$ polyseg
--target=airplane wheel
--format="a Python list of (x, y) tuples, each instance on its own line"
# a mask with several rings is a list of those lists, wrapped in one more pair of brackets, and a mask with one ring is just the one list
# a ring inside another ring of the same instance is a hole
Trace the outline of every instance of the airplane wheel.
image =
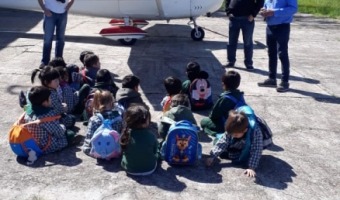
[(204, 30), (200, 27), (198, 27), (197, 31), (197, 33), (195, 29), (192, 29), (191, 34), (192, 39), (195, 41), (202, 41), (205, 35), (205, 34)]
[(136, 43), (137, 39), (129, 38), (123, 38), (125, 39), (120, 39), (118, 40), (121, 44), (129, 46), (134, 45)]

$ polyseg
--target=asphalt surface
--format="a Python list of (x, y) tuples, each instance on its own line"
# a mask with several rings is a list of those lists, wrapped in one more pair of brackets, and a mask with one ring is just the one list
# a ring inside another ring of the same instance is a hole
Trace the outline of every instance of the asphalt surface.
[[(237, 57), (236, 70), (243, 76), (240, 89), (245, 92), (246, 101), (254, 108), (255, 112), (265, 118), (274, 133), (275, 146), (269, 150), (265, 150), (261, 159), (256, 178), (248, 178), (242, 174), (244, 169), (232, 166), (228, 160), (222, 160), (212, 168), (206, 168), (202, 162), (194, 167), (170, 167), (164, 161), (154, 174), (147, 177), (128, 177), (121, 167), (119, 159), (108, 162), (98, 162), (82, 153), (79, 145), (71, 147), (59, 152), (41, 157), (33, 166), (27, 166), (11, 152), (8, 142), (8, 131), (13, 122), (17, 119), (22, 111), (18, 104), (18, 92), (31, 87), (30, 78), (31, 71), (39, 66), (42, 52), (42, 13), (0, 9), (0, 127), (2, 131), (0, 138), (1, 159), (0, 164), (0, 199), (62, 199), (205, 199), (340, 199), (340, 78), (340, 21), (308, 15), (297, 14), (291, 28), (290, 50), (291, 70), (290, 92), (278, 94), (274, 88), (259, 88), (256, 83), (263, 80), (268, 76), (267, 64), (268, 60), (265, 42), (265, 24), (261, 18), (256, 19), (254, 38), (254, 71), (246, 71), (243, 65), (243, 50), (241, 36)], [(191, 60), (197, 61), (209, 73), (215, 100), (222, 89), (220, 77), (227, 70), (221, 66), (226, 64), (226, 43), (228, 36), (228, 21), (223, 13), (216, 13), (212, 18), (201, 17), (196, 22), (205, 29), (206, 36), (203, 42), (193, 42), (190, 37), (190, 29), (187, 25), (188, 20), (173, 20), (168, 24), (163, 21), (152, 22), (144, 29), (150, 34), (131, 47), (121, 46), (120, 43), (102, 38), (98, 33), (101, 29), (109, 26), (109, 19), (74, 15), (69, 15), (64, 56), (66, 62), (80, 64), (79, 55), (82, 50), (91, 50), (99, 55), (103, 67), (112, 71), (119, 86), (123, 76), (132, 73), (142, 78), (140, 92), (151, 109), (153, 122), (157, 121), (161, 115), (160, 101), (166, 93), (161, 81), (166, 77), (172, 75), (185, 80), (185, 65)], [(212, 139), (201, 134), (204, 155), (208, 154), (212, 145)], [(196, 121), (208, 115), (207, 111), (195, 113)], [(85, 128), (81, 123), (77, 123), (80, 135), (85, 135)]]

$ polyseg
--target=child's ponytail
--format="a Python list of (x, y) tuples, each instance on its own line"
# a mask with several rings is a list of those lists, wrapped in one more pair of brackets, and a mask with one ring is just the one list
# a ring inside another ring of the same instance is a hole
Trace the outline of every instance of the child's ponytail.
[(32, 71), (31, 80), (32, 85), (33, 84), (35, 79), (36, 74), (41, 71), (39, 70), (41, 69), (35, 69)]
[(121, 148), (122, 150), (126, 150), (127, 148), (128, 143), (129, 145), (130, 139), (131, 129), (129, 127), (125, 126), (123, 129), (122, 134), (120, 138), (120, 142)]

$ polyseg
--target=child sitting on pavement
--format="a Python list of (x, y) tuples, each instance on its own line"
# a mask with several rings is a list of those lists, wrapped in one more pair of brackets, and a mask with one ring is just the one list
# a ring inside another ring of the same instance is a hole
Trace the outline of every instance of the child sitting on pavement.
[(35, 76), (39, 71), (39, 76), (37, 77), (41, 80), (41, 85), (47, 87), (51, 92), (51, 104), (53, 108), (56, 112), (57, 114), (62, 115), (62, 118), (60, 119), (61, 123), (65, 125), (67, 129), (68, 128), (72, 128), (75, 123), (75, 119), (74, 115), (66, 114), (68, 110), (67, 104), (62, 102), (62, 96), (58, 95), (57, 88), (60, 87), (59, 83), (60, 75), (58, 71), (54, 68), (50, 66), (46, 66), (45, 68), (41, 70), (39, 69), (35, 69), (32, 73), (31, 78), (31, 82), (34, 83)]
[(97, 73), (95, 81), (95, 85), (93, 86), (93, 90), (99, 89), (103, 90), (107, 90), (111, 92), (114, 98), (116, 98), (116, 94), (119, 88), (116, 85), (109, 70), (105, 69), (100, 69)]
[[(74, 134), (70, 134), (67, 138), (65, 126), (59, 123), (59, 118), (54, 119), (56, 120), (41, 123), (39, 124), (30, 124), (25, 126), (32, 135), (35, 140), (38, 144), (39, 148), (42, 149), (45, 154), (57, 151), (62, 149), (68, 145), (68, 138), (70, 142), (73, 138)], [(43, 86), (36, 86), (31, 88), (28, 94), (28, 98), (31, 103), (27, 106), (31, 108), (26, 109), (24, 119), (25, 123), (32, 122), (38, 119), (49, 117), (57, 117), (59, 114), (51, 106), (51, 90)]]
[(135, 104), (130, 106), (124, 114), (124, 126), (120, 140), (120, 142), (123, 153), (121, 164), (128, 174), (133, 175), (138, 175), (140, 176), (152, 174), (155, 170), (157, 166), (158, 154), (158, 143), (157, 139), (154, 134), (150, 131), (149, 127), (151, 116), (149, 110), (143, 105), (139, 105)]
[(100, 69), (101, 68), (101, 64), (98, 56), (94, 54), (87, 54), (84, 58), (84, 66), (85, 68), (81, 71), (83, 80), (82, 79), (83, 84), (87, 84), (91, 86), (92, 87), (94, 86), (97, 73)]
[(60, 75), (60, 85), (62, 92), (62, 102), (67, 104), (67, 113), (72, 114), (80, 114), (83, 112), (84, 108), (84, 99), (86, 98), (90, 91), (90, 87), (86, 84), (85, 84), (81, 87), (79, 91), (77, 91), (69, 86), (69, 75), (66, 68), (60, 67), (56, 67), (56, 68)]
[(223, 88), (224, 92), (220, 94), (219, 98), (214, 105), (210, 114), (208, 117), (202, 119), (200, 124), (205, 133), (210, 134), (208, 135), (214, 136), (218, 133), (224, 132), (224, 125), (226, 120), (228, 116), (229, 111), (235, 108), (236, 104), (231, 99), (226, 97), (226, 95), (229, 95), (240, 101), (243, 100), (244, 102), (243, 96), (243, 92), (237, 89), (239, 87), (241, 79), (240, 74), (235, 71), (231, 70), (222, 76), (222, 80)]
[(173, 96), (180, 93), (182, 88), (182, 82), (178, 78), (171, 76), (170, 76), (165, 79), (164, 80), (164, 85), (167, 92), (167, 95), (162, 99), (161, 104), (163, 112), (164, 113), (169, 110), (170, 110), (171, 100)]
[(248, 116), (242, 111), (231, 110), (228, 117), (225, 128), (225, 132), (222, 136), (217, 142), (214, 146), (210, 153), (210, 157), (206, 159), (206, 165), (210, 167), (218, 156), (230, 158), (234, 163), (239, 164), (247, 164), (247, 168), (244, 173), (249, 177), (255, 177), (256, 175), (255, 170), (259, 163), (262, 154), (263, 144), (263, 137), (260, 128), (255, 124), (256, 122), (255, 117)]
[(126, 110), (130, 105), (135, 104), (142, 104), (147, 107), (142, 98), (141, 99), (141, 95), (138, 91), (140, 82), (140, 79), (136, 76), (131, 74), (124, 77), (122, 81), (122, 88), (118, 90), (117, 95), (117, 99), (118, 103), (124, 107)]
[(123, 109), (116, 104), (113, 96), (110, 91), (104, 90), (97, 90), (94, 95), (93, 104), (94, 114), (89, 120), (86, 136), (82, 149), (85, 154), (89, 155), (92, 146), (91, 145), (91, 140), (95, 132), (98, 128), (103, 123), (101, 119), (98, 115), (100, 113), (103, 117), (104, 119), (108, 119), (113, 120), (112, 126), (113, 130), (118, 131), (116, 132), (121, 133), (122, 129), (122, 117)]
[[(183, 120), (185, 120), (190, 121), (192, 124), (196, 124), (196, 121), (194, 117), (192, 112), (189, 107), (189, 100), (186, 94), (177, 94), (172, 97), (172, 98), (170, 110), (164, 113), (164, 115), (162, 118), (166, 117), (176, 122)], [(158, 132), (164, 141), (166, 137), (170, 127), (170, 124), (165, 122), (165, 119), (163, 122), (162, 119), (158, 125)]]

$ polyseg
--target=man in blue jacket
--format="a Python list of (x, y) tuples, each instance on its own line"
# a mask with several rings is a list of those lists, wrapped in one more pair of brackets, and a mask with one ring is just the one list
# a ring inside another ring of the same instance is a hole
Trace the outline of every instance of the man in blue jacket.
[[(293, 16), (297, 11), (298, 6), (297, 4), (297, 0), (265, 0), (264, 6), (259, 13), (264, 17), (267, 23), (266, 34), (266, 41), (268, 49), (269, 63), (269, 78), (262, 82), (258, 82), (258, 86), (263, 87), (276, 87), (278, 92), (285, 92), (289, 90), (289, 83), (290, 65), (288, 53), (288, 44), (290, 33), (290, 24), (293, 20)], [(278, 56), (280, 60), (282, 68), (282, 75), (281, 82), (278, 87), (276, 83), (277, 67), (277, 60)]]

